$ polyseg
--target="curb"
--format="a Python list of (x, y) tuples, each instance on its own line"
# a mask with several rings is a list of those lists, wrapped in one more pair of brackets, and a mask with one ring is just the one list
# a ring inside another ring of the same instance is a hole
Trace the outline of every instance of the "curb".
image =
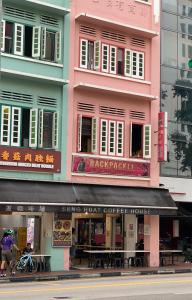
[(170, 269), (159, 270), (139, 271), (128, 271), (118, 272), (118, 271), (106, 273), (94, 273), (88, 274), (90, 273), (80, 274), (79, 273), (73, 274), (66, 274), (53, 276), (49, 275), (45, 276), (17, 277), (12, 277), (4, 279), (0, 279), (0, 284), (3, 283), (11, 283), (24, 282), (51, 281), (68, 280), (72, 279), (89, 278), (112, 277), (121, 276), (134, 276), (138, 275), (142, 276), (147, 275), (153, 275), (157, 274), (158, 275), (168, 274), (172, 274), (191, 273), (192, 271), (191, 267), (190, 269), (176, 269), (178, 270)]

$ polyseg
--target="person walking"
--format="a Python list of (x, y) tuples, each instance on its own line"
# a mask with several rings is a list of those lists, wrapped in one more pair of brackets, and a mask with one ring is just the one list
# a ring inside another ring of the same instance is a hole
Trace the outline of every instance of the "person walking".
[(2, 259), (0, 271), (0, 276), (2, 277), (6, 277), (5, 268), (5, 264), (7, 263), (11, 270), (12, 275), (16, 274), (15, 273), (13, 269), (12, 258), (12, 250), (14, 247), (17, 251), (21, 251), (19, 249), (14, 242), (14, 237), (13, 239), (14, 231), (15, 230), (9, 229), (5, 231), (2, 238), (0, 242), (0, 244), (2, 251)]

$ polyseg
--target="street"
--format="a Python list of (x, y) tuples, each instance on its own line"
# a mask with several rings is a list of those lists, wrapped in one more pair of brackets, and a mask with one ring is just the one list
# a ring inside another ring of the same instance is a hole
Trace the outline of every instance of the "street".
[(59, 299), (80, 300), (134, 300), (148, 300), (146, 299), (155, 300), (162, 300), (183, 299), (185, 300), (192, 299), (192, 274), (177, 274), (173, 275), (167, 274), (169, 275), (139, 276), (132, 276), (103, 278), (83, 279), (74, 280), (52, 281), (20, 283), (0, 283), (0, 300), (23, 300), (21, 299), (29, 300), (55, 300)]

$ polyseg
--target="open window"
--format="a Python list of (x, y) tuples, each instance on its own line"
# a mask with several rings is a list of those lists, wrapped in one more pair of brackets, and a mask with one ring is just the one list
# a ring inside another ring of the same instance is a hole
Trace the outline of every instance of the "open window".
[(98, 70), (100, 67), (100, 42), (98, 41), (92, 41), (84, 39), (81, 39), (80, 42), (80, 66), (81, 68), (85, 68), (91, 70)]
[(9, 54), (13, 53), (14, 45), (14, 23), (6, 21), (4, 21), (4, 27), (5, 25), (4, 33), (5, 31), (4, 40), (4, 49), (3, 49), (5, 53), (11, 53)]
[(132, 123), (131, 125), (130, 142), (130, 156), (137, 158), (151, 158), (151, 125), (136, 124)]
[(93, 153), (97, 152), (97, 119), (92, 117), (87, 117), (79, 115), (78, 118), (78, 151), (80, 152), (89, 153)]

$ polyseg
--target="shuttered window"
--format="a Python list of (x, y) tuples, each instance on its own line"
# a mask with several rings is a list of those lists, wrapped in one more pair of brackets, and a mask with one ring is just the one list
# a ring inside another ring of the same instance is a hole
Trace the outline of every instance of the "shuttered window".
[(1, 145), (9, 145), (10, 141), (10, 128), (11, 114), (11, 110), (9, 106), (2, 106), (1, 113)]
[(5, 49), (5, 21), (3, 20), (1, 21), (0, 22), (0, 50), (3, 52)]
[(12, 107), (12, 114), (11, 131), (11, 145), (14, 146), (20, 146), (20, 134), (21, 114), (21, 108), (17, 107)]
[(15, 23), (14, 32), (14, 54), (23, 56), (23, 50), (24, 34), (24, 26), (20, 24)]

